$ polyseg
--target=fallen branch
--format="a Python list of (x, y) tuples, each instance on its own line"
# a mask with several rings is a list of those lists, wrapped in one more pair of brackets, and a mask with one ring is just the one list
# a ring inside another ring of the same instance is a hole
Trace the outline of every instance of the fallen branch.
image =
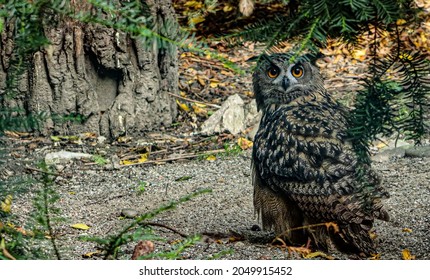
[(178, 160), (194, 158), (201, 156), (212, 154), (220, 153), (225, 152), (225, 149), (217, 149), (219, 150), (214, 150), (208, 151), (204, 153), (194, 154), (188, 154), (181, 156), (173, 158), (166, 158), (153, 160), (149, 160), (142, 162), (133, 163), (124, 165), (121, 165), (121, 167), (134, 166), (134, 165), (151, 164), (155, 164), (160, 163), (173, 161)]
[(191, 99), (189, 98), (184, 97), (171, 93), (167, 93), (170, 95), (177, 98), (185, 100), (191, 102), (196, 103), (203, 104), (210, 107), (217, 108), (217, 109), (221, 108), (221, 106), (214, 104), (200, 101)]
[(189, 236), (169, 226), (163, 224), (152, 222), (146, 222), (141, 224), (144, 226), (153, 226), (165, 228), (181, 236), (182, 237), (186, 238)]
[(59, 173), (55, 173), (42, 170), (34, 168), (27, 166), (24, 167), (28, 170), (37, 172), (49, 175), (56, 176), (61, 176), (61, 174)]

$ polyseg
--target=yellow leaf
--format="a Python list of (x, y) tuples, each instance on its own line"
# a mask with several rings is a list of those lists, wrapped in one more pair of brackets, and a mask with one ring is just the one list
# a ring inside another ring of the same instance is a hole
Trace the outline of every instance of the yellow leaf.
[(397, 25), (404, 25), (406, 22), (406, 20), (402, 19), (398, 19), (396, 22)]
[(12, 195), (7, 195), (5, 198), (5, 200), (1, 202), (1, 210), (5, 213), (9, 213), (11, 211), (12, 199)]
[(411, 253), (408, 249), (404, 249), (403, 251), (402, 249), (402, 256), (403, 260), (414, 260), (415, 258), (415, 256), (411, 254)]
[(352, 53), (353, 58), (358, 60), (363, 61), (365, 59), (366, 55), (366, 50), (364, 49), (360, 49), (362, 50), (354, 50)]
[(244, 150), (251, 148), (253, 146), (253, 142), (245, 138), (242, 137), (238, 139), (238, 144), (241, 149)]
[(87, 225), (82, 223), (79, 223), (71, 225), (72, 228), (83, 230), (88, 230), (90, 227)]
[(403, 228), (402, 231), (405, 232), (410, 233), (413, 231), (409, 228)]
[(205, 115), (206, 117), (208, 113), (207, 110), (196, 105), (192, 105), (193, 110), (196, 115), (204, 117)]
[(187, 7), (198, 9), (202, 8), (203, 4), (203, 3), (200, 2), (202, 1), (187, 1), (187, 2), (183, 4), (186, 8)]
[(194, 25), (202, 22), (205, 21), (205, 18), (201, 16), (199, 17), (191, 18), (190, 21), (191, 24), (195, 24)]
[(211, 161), (215, 161), (216, 160), (216, 156), (214, 155), (209, 155), (206, 159), (206, 160)]
[(387, 144), (383, 142), (379, 143), (375, 146), (379, 149), (383, 148), (387, 146)]
[(180, 108), (181, 109), (186, 112), (189, 112), (190, 110), (187, 104), (183, 103), (179, 102), (181, 101), (176, 100), (177, 103)]
[(233, 6), (227, 5), (226, 4), (223, 8), (224, 13), (225, 12), (229, 12), (233, 10)]
[(132, 139), (132, 137), (128, 136), (121, 136), (117, 138), (117, 142), (120, 143), (127, 143), (131, 141)]
[(145, 154), (140, 154), (140, 158), (138, 159), (138, 163), (142, 163), (146, 161), (147, 161), (149, 154), (150, 153), (143, 153)]
[(197, 103), (197, 102), (193, 104), (196, 106), (201, 108), (205, 108), (208, 106), (206, 105), (201, 103)]
[(219, 84), (219, 81), (214, 79), (211, 79), (210, 83), (210, 87), (212, 88), (216, 88)]
[(313, 252), (305, 255), (304, 258), (309, 259), (310, 259), (317, 257), (323, 257), (323, 258), (332, 260), (334, 259), (333, 257), (326, 254), (320, 251), (315, 251), (317, 252)]
[(91, 252), (90, 252), (83, 254), (83, 257), (88, 258), (93, 257), (91, 256), (96, 255), (101, 253), (103, 253), (99, 250)]

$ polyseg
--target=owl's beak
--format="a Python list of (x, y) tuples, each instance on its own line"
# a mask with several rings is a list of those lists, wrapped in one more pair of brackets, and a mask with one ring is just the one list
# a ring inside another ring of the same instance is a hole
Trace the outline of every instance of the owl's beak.
[(284, 90), (287, 90), (288, 86), (289, 88), (290, 82), (287, 76), (284, 76), (282, 80), (282, 86)]

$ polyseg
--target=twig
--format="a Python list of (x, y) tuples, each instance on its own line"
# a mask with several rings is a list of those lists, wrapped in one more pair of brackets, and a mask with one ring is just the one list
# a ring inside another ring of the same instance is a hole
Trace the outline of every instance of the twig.
[(213, 150), (202, 153), (196, 154), (188, 154), (181, 156), (173, 158), (166, 158), (154, 160), (149, 160), (142, 162), (134, 163), (123, 165), (120, 166), (122, 167), (126, 167), (130, 166), (146, 164), (159, 163), (173, 161), (177, 160), (188, 159), (209, 154), (225, 152), (225, 149), (219, 149), (217, 150)]
[(30, 167), (29, 166), (25, 166), (26, 169), (28, 170), (37, 172), (42, 173), (48, 175), (57, 176), (61, 176), (61, 174), (59, 173), (55, 173), (42, 170)]
[(217, 109), (221, 108), (221, 106), (214, 104), (200, 101), (191, 99), (189, 98), (184, 97), (171, 93), (168, 92), (168, 94), (174, 97), (178, 98), (191, 102), (203, 104), (210, 107), (217, 108)]
[(162, 224), (154, 222), (146, 222), (141, 224), (144, 226), (155, 226), (165, 228), (181, 236), (182, 237), (186, 238), (189, 236), (169, 226)]

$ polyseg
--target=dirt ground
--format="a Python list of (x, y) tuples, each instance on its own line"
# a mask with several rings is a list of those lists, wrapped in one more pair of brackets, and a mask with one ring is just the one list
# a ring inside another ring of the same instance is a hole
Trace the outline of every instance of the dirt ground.
[[(155, 165), (151, 164), (114, 168), (108, 165), (102, 167), (80, 161), (72, 162), (63, 165), (53, 187), (60, 197), (57, 205), (66, 221), (55, 224), (54, 229), (63, 259), (99, 259), (101, 255), (95, 243), (79, 240), (83, 236), (96, 236), (103, 237), (117, 233), (133, 220), (121, 217), (124, 210), (143, 214), (198, 190), (211, 189), (212, 192), (199, 195), (171, 210), (160, 214), (150, 221), (169, 227), (153, 226), (154, 234), (166, 240), (154, 242), (155, 252), (171, 249), (177, 241), (184, 239), (180, 234), (186, 235), (203, 234), (204, 238), (184, 251), (181, 256), (186, 259), (205, 259), (216, 257), (223, 259), (291, 259), (302, 258), (301, 253), (290, 253), (285, 248), (271, 244), (270, 234), (259, 231), (254, 231), (259, 223), (254, 215), (252, 203), (252, 189), (250, 171), (250, 150), (230, 156), (218, 156), (216, 160), (195, 159)], [(428, 169), (430, 158), (418, 158), (404, 157), (373, 164), (383, 177), (385, 186), (392, 196), (384, 202), (392, 220), (388, 222), (376, 222), (375, 227), (376, 238), (381, 259), (403, 259), (403, 252), (406, 248), (415, 259), (430, 259), (430, 173)], [(8, 139), (10, 146), (14, 148), (6, 156), (10, 163), (6, 169), (16, 175), (33, 174), (37, 177), (40, 173), (27, 168), (53, 149), (52, 145), (47, 145), (38, 149), (30, 155), (18, 145), (19, 141)], [(29, 215), (34, 211), (33, 201), (34, 191), (15, 196), (11, 212), (17, 216), (16, 224), (25, 225)], [(129, 259), (136, 243), (121, 248), (120, 258)], [(355, 257), (340, 254), (336, 252), (329, 252), (329, 256), (338, 259), (347, 259)], [(87, 230), (79, 230), (70, 226), (77, 223), (82, 223), (91, 227)], [(33, 184), (30, 188), (37, 188), (39, 184)]]

